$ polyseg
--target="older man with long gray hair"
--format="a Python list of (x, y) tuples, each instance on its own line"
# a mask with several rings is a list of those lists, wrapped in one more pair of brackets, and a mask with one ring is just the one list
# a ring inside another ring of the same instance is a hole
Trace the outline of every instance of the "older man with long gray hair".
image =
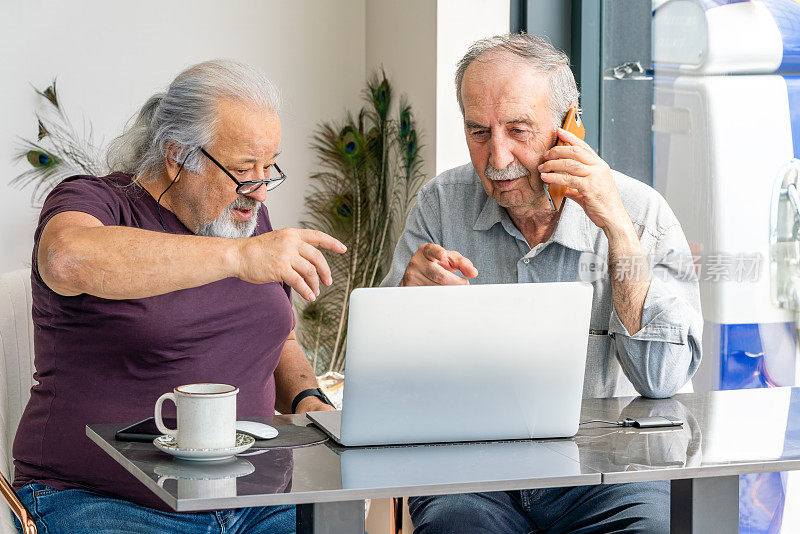
[[(690, 379), (700, 361), (701, 318), (698, 287), (694, 269), (681, 269), (681, 260), (691, 257), (682, 229), (666, 202), (652, 188), (612, 170), (583, 140), (560, 128), (571, 107), (577, 107), (578, 93), (567, 56), (542, 38), (523, 34), (498, 36), (476, 42), (458, 64), (456, 86), (471, 163), (442, 173), (423, 187), (395, 251), (392, 269), (382, 284), (402, 286), (591, 280), (594, 292), (584, 386), (584, 397), (602, 397), (638, 394), (650, 397), (669, 397)], [(521, 532), (665, 532), (669, 530), (669, 486), (664, 482), (518, 491), (410, 498), (409, 503), (417, 533)], [(503, 336), (503, 317), (486, 316), (486, 335)], [(581, 276), (581, 264), (594, 268), (607, 263), (608, 272), (584, 271), (596, 275), (590, 279)]]
[(319, 389), (313, 371), (295, 339), (290, 287), (309, 300), (315, 300), (321, 283), (332, 284), (330, 269), (317, 246), (342, 254), (346, 246), (326, 234), (309, 230), (272, 230), (264, 200), (286, 177), (277, 164), (281, 134), (276, 88), (252, 67), (229, 61), (210, 61), (190, 67), (175, 78), (166, 91), (149, 99), (126, 132), (114, 142), (108, 158), (114, 172), (106, 177), (74, 176), (57, 185), (45, 201), (34, 238), (32, 276), (36, 379), (14, 443), (15, 488), (42, 532), (295, 532), (295, 508), (284, 506), (185, 514), (173, 513), (121, 467), (87, 439), (84, 428), (87, 423), (138, 421), (152, 414), (157, 397), (179, 385), (208, 381), (238, 386), (237, 413), (239, 418), (332, 409)]

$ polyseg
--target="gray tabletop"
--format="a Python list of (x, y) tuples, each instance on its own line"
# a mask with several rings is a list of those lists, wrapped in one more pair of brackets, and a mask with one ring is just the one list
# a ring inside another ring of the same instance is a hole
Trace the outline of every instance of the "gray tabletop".
[(653, 415), (675, 416), (684, 421), (683, 428), (640, 430), (632, 428), (613, 428), (601, 424), (585, 425), (574, 439), (579, 453), (573, 457), (583, 465), (603, 473), (603, 483), (710, 477), (800, 469), (800, 388), (786, 388), (719, 391), (708, 393), (680, 394), (668, 399), (653, 400), (637, 397), (602, 399), (584, 399), (581, 420), (596, 419), (618, 420)]
[[(346, 501), (371, 498), (600, 484), (600, 473), (581, 465), (576, 459), (578, 452), (577, 444), (571, 440), (544, 442), (534, 440), (364, 448), (342, 448), (328, 440), (314, 445), (291, 448), (249, 450), (235, 459), (211, 464), (178, 460), (156, 449), (152, 444), (116, 441), (113, 434), (125, 424), (88, 425), (87, 435), (168, 505), (179, 512), (237, 507)], [(289, 426), (302, 427), (310, 424), (306, 416), (277, 416), (272, 422), (284, 434), (293, 431)], [(256, 445), (270, 445), (268, 440)]]
[[(581, 420), (598, 419), (616, 420), (647, 415), (671, 415), (686, 421), (682, 428), (644, 430), (599, 424), (584, 425), (574, 439), (495, 442), (364, 448), (342, 448), (328, 441), (305, 447), (251, 450), (251, 455), (212, 465), (175, 460), (147, 443), (116, 442), (114, 432), (125, 424), (88, 426), (87, 435), (174, 510), (189, 511), (263, 505), (315, 503), (389, 497), (598, 484), (638, 481), (722, 476), (747, 473), (800, 469), (800, 388), (779, 388), (677, 395), (663, 400), (636, 398), (584, 399)], [(279, 416), (272, 422), (286, 434), (309, 424), (305, 416)]]

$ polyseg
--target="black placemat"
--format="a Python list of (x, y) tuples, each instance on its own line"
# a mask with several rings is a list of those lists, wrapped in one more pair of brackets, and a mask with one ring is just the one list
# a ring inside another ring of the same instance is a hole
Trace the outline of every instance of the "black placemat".
[(277, 437), (267, 440), (256, 440), (253, 449), (276, 448), (292, 448), (303, 447), (318, 444), (327, 440), (328, 436), (311, 423), (305, 426), (300, 426), (289, 424), (279, 424), (271, 425), (279, 432)]

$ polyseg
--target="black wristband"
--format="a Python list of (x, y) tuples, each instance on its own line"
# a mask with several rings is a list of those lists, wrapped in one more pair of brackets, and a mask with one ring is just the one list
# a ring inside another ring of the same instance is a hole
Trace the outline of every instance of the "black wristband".
[(334, 405), (322, 391), (320, 388), (311, 388), (302, 391), (296, 395), (292, 403), (291, 409), (291, 413), (295, 413), (297, 407), (301, 400), (305, 398), (310, 396), (314, 396), (319, 398), (325, 403), (333, 407), (335, 407)]

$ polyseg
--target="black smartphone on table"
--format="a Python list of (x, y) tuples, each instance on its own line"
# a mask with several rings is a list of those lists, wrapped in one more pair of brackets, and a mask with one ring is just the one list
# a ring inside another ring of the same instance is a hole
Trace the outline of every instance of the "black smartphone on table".
[[(115, 432), (115, 439), (119, 441), (128, 441), (151, 442), (162, 434), (156, 426), (154, 417), (150, 417)], [(163, 420), (164, 425), (170, 428), (176, 428), (176, 418), (171, 418), (165, 417)]]

